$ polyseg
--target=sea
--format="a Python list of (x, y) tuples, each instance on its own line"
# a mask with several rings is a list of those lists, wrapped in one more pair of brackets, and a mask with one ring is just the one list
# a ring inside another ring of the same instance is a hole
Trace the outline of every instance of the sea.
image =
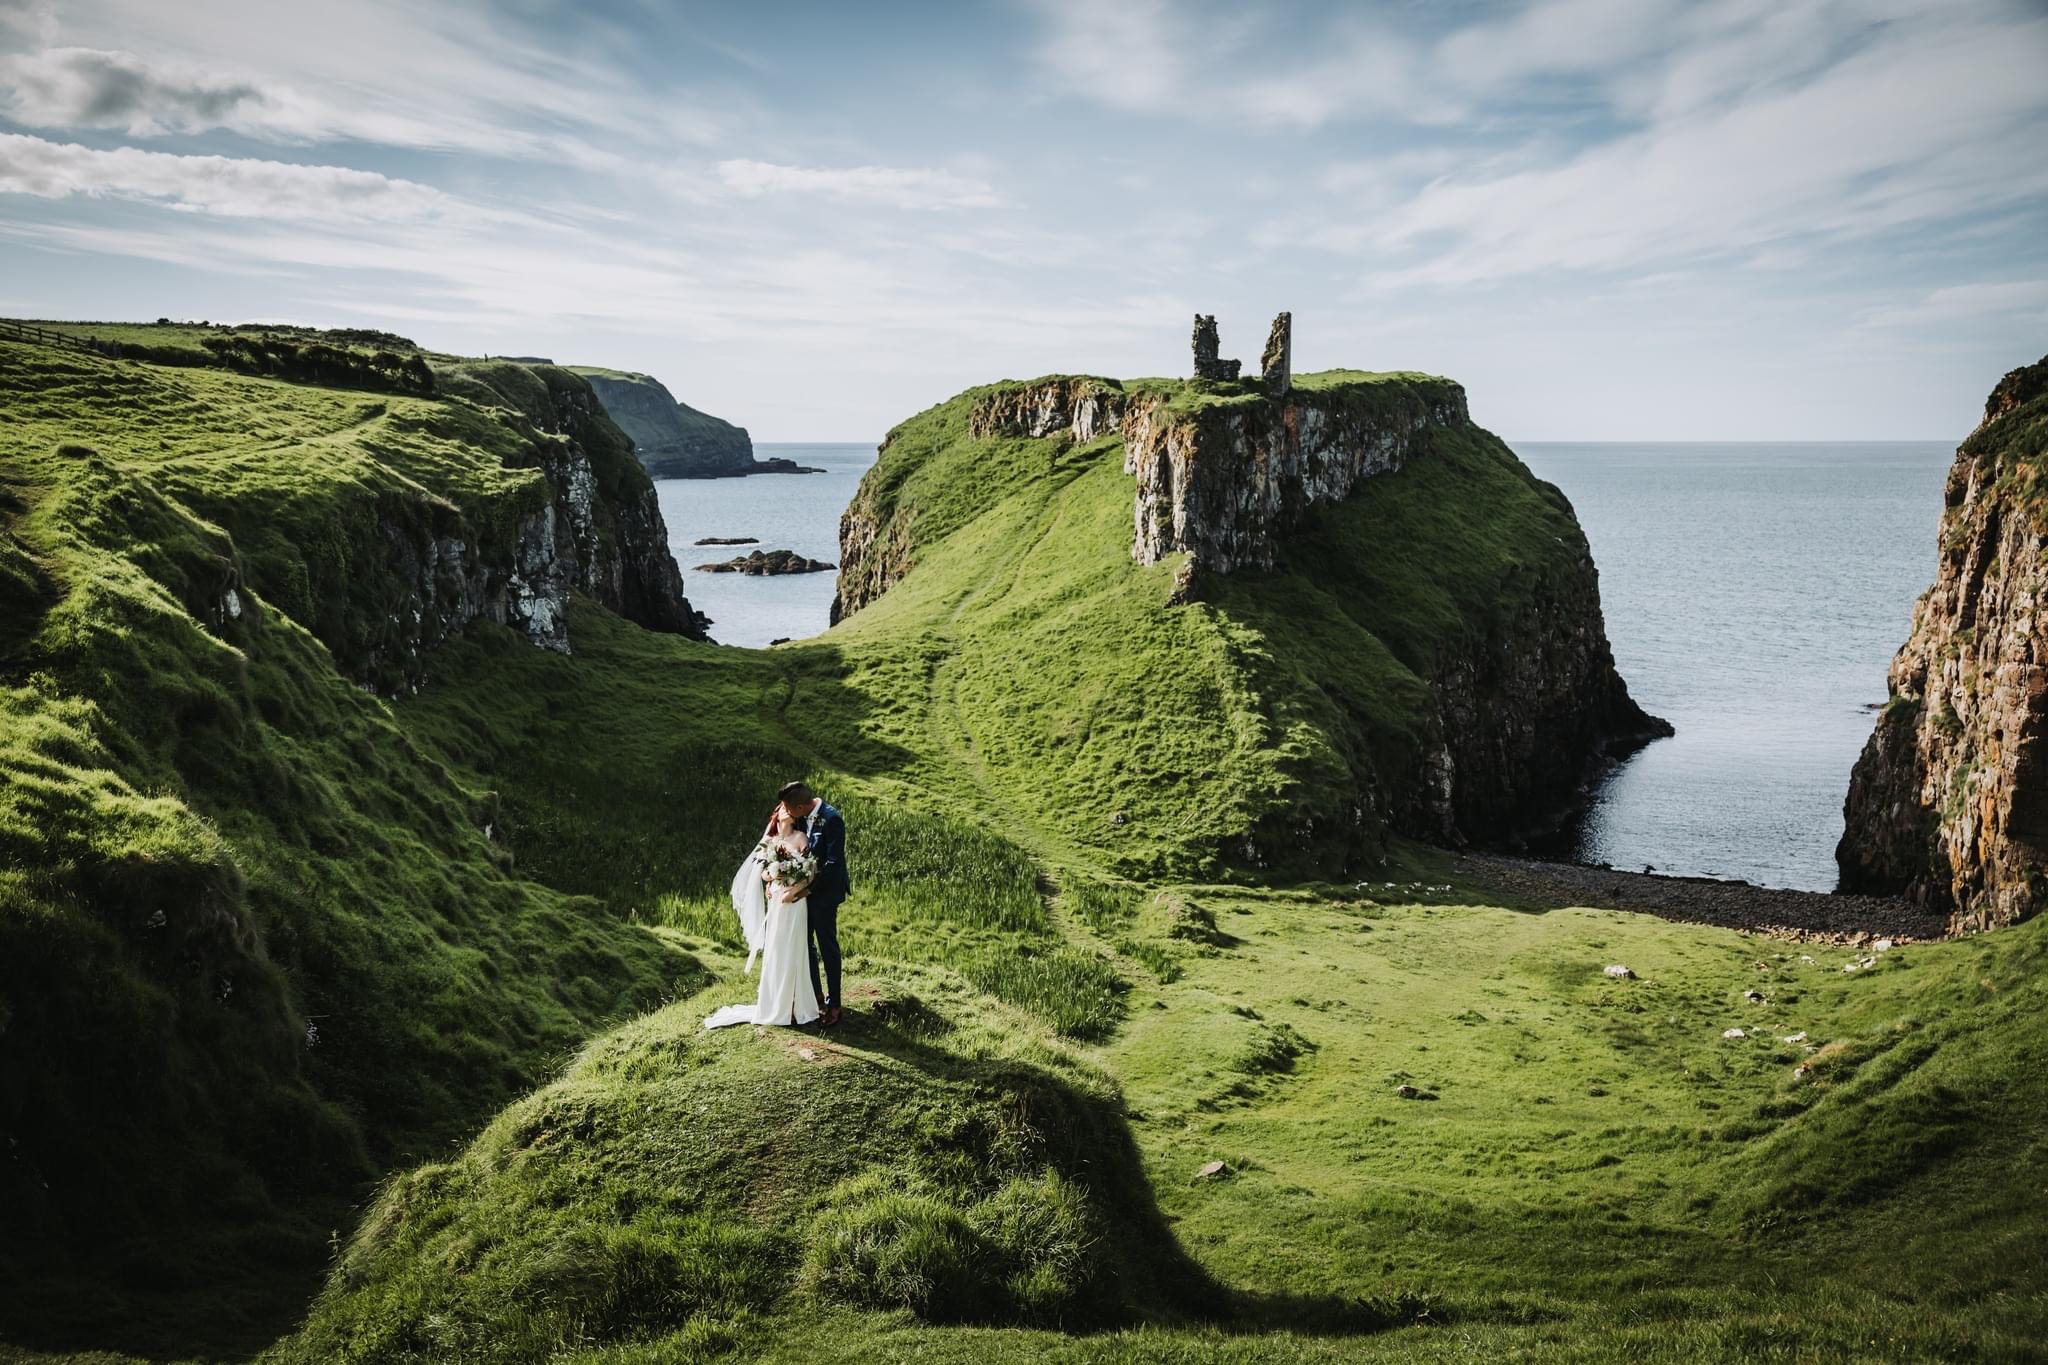
[[(1568, 495), (1592, 546), (1615, 661), (1638, 702), (1677, 729), (1624, 760), (1598, 788), (1583, 815), (1540, 851), (1553, 856), (1673, 874), (1737, 878), (1772, 887), (1832, 891), (1848, 776), (1886, 696), (1886, 667), (1908, 633), (1914, 599), (1933, 579), (1943, 482), (1954, 448), (1941, 442), (1821, 443), (1513, 443), (1524, 462)], [(756, 549), (694, 546), (700, 536), (742, 536), (836, 563), (838, 519), (876, 455), (874, 444), (762, 444), (756, 451), (824, 469), (825, 474), (658, 481), (657, 490), (690, 601), (711, 617), (714, 640), (753, 647), (826, 629), (834, 574), (758, 578), (698, 571), (692, 566)]]
[[(764, 474), (733, 478), (656, 480), (656, 489), (675, 557), (684, 572), (685, 594), (694, 608), (711, 618), (710, 636), (722, 644), (760, 648), (779, 638), (803, 638), (826, 630), (837, 576), (832, 572), (763, 577), (701, 571), (696, 565), (729, 560), (754, 550), (787, 549), (828, 564), (837, 564), (839, 521), (865, 472), (877, 458), (877, 443), (756, 443), (756, 458), (784, 457), (826, 472), (814, 474)], [(760, 545), (700, 546), (694, 542), (703, 537), (755, 537)]]
[(1647, 744), (1606, 778), (1582, 818), (1545, 852), (1632, 870), (1740, 879), (1771, 887), (1833, 891), (1847, 780), (1886, 697), (1888, 664), (1909, 633), (1914, 601), (1934, 578), (1943, 484), (1954, 446), (1937, 442), (1831, 443), (1513, 443), (1532, 471), (1564, 490), (1585, 529), (1598, 570), (1605, 621), (1617, 665), (1639, 705), (1674, 724), (1676, 735)]

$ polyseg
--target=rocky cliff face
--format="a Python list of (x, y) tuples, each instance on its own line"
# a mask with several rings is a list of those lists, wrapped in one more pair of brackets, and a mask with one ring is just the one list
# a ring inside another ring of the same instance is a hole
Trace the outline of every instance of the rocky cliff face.
[(1889, 670), (1890, 698), (1852, 774), (1838, 859), (1843, 891), (1903, 894), (1947, 918), (1950, 932), (1972, 932), (2028, 919), (2048, 900), (2048, 622), (2048, 492), (2042, 461), (2048, 454), (2048, 359), (2006, 375), (1988, 398), (1983, 422), (1959, 449), (1946, 482), (1937, 577), (1915, 607), (1913, 628)]
[(364, 573), (311, 594), (312, 625), (345, 671), (383, 691), (413, 690), (426, 678), (428, 651), (480, 617), (511, 627), (539, 647), (569, 652), (569, 596), (580, 591), (643, 626), (702, 639), (708, 622), (689, 605), (651, 481), (587, 384), (564, 368), (491, 363), (443, 374), (443, 390), (498, 408), (523, 439), (506, 463), (539, 471), (541, 480), (491, 506), (467, 508), (411, 493), (386, 493), (377, 498), (373, 528), (344, 525), (343, 534), (361, 542), (371, 558), (349, 556), (353, 563), (378, 563), (386, 572)]
[(1581, 803), (1586, 785), (1612, 761), (1652, 739), (1675, 733), (1669, 722), (1648, 714), (1633, 700), (1615, 665), (1605, 632), (1595, 567), (1587, 544), (1578, 537), (1567, 561), (1548, 569), (1531, 568), (1524, 609), (1487, 620), (1461, 648), (1440, 655), (1428, 680), (1434, 704), (1426, 725), (1420, 771), (1395, 784), (1391, 824), (1403, 832), (1451, 844), (1513, 842), (1547, 829)]
[(766, 470), (755, 458), (748, 431), (681, 403), (658, 381), (645, 375), (581, 368), (575, 371), (587, 380), (611, 418), (633, 442), (637, 456), (651, 475), (661, 478), (720, 477)]
[(1198, 569), (1226, 573), (1241, 568), (1271, 569), (1282, 533), (1299, 523), (1314, 504), (1341, 501), (1361, 480), (1397, 470), (1426, 446), (1431, 430), (1470, 424), (1463, 389), (1449, 380), (1429, 380), (1363, 401), (1348, 392), (1293, 392), (1280, 401), (1243, 401), (1186, 409), (1164, 398), (1135, 403), (1124, 421), (1125, 469), (1136, 477), (1134, 557), (1151, 564), (1172, 553), (1187, 552)]
[(1118, 382), (1089, 376), (1061, 376), (1023, 384), (999, 385), (977, 398), (968, 415), (968, 435), (977, 440), (1013, 435), (1040, 438), (1064, 433), (1077, 441), (1087, 441), (1118, 430), (1130, 406), (1130, 397)]

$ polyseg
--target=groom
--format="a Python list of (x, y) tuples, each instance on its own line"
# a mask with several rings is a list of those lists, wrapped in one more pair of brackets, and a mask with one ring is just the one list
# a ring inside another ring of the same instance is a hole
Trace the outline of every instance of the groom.
[[(805, 832), (809, 848), (818, 861), (818, 869), (806, 889), (783, 892), (785, 900), (808, 894), (808, 926), (811, 939), (810, 964), (812, 983), (822, 1011), (820, 1022), (829, 1028), (841, 1022), (840, 996), (842, 956), (837, 934), (837, 910), (851, 889), (845, 861), (845, 825), (838, 809), (820, 800), (803, 782), (791, 782), (778, 791), (778, 801)], [(827, 991), (819, 988), (819, 967), (822, 959)]]

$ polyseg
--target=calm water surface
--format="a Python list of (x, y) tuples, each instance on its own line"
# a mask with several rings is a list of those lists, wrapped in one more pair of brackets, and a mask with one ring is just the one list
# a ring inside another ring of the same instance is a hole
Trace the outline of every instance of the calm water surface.
[(1559, 853), (1622, 867), (1745, 879), (1768, 886), (1832, 891), (1847, 780), (1886, 694), (1886, 668), (1909, 631), (1913, 602), (1934, 576), (1942, 484), (1954, 448), (1936, 442), (1847, 444), (1515, 444), (1526, 464), (1567, 493), (1588, 536), (1599, 572), (1606, 625), (1618, 666), (1639, 704), (1674, 723), (1677, 736), (1653, 742), (1615, 772)]
[[(1620, 669), (1641, 705), (1673, 722), (1678, 734), (1644, 748), (1606, 781), (1585, 818), (1552, 852), (1616, 866), (1745, 879), (1769, 886), (1832, 890), (1847, 778), (1885, 696), (1885, 670), (1909, 629), (1913, 601), (1932, 579), (1942, 484), (1953, 447), (1920, 442), (1839, 444), (1516, 444), (1525, 463), (1567, 492), (1588, 535), (1599, 570), (1607, 628)], [(838, 519), (876, 453), (872, 443), (760, 445), (759, 451), (827, 469), (827, 474), (659, 481), (659, 496), (691, 602), (713, 618), (712, 636), (723, 643), (752, 647), (825, 630), (835, 575), (759, 578), (701, 573), (692, 566), (745, 551), (693, 545), (701, 536), (756, 536), (764, 549), (784, 548), (836, 563)]]
[[(801, 638), (826, 630), (836, 577), (834, 573), (765, 577), (700, 572), (695, 565), (730, 559), (754, 550), (790, 549), (812, 559), (837, 564), (839, 516), (852, 499), (862, 474), (876, 460), (876, 444), (760, 444), (755, 448), (759, 458), (781, 456), (828, 472), (803, 475), (763, 475), (711, 480), (658, 480), (655, 485), (675, 556), (684, 573), (685, 591), (692, 605), (712, 618), (711, 637), (724, 644), (758, 647), (780, 637)], [(709, 536), (759, 538), (759, 546), (696, 547), (695, 540)]]

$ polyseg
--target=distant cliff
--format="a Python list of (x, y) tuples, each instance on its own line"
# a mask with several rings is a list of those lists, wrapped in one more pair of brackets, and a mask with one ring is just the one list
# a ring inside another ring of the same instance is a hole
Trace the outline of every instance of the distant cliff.
[(1946, 482), (1937, 579), (1915, 606), (1912, 632), (1889, 669), (1890, 698), (1852, 774), (1838, 859), (1844, 891), (1897, 892), (1947, 916), (1952, 933), (2007, 925), (2038, 913), (2048, 897), (2048, 614), (2043, 611), (2048, 586), (2048, 358), (2005, 375), (1988, 398), (1983, 421), (1960, 447)]
[(571, 367), (588, 381), (609, 415), (632, 439), (641, 462), (655, 478), (721, 477), (758, 472), (775, 472), (772, 465), (756, 461), (747, 430), (681, 403), (659, 381), (649, 376), (588, 367)]
[[(1347, 861), (1364, 831), (1392, 829), (1449, 843), (1513, 841), (1542, 829), (1579, 800), (1585, 784), (1612, 756), (1672, 729), (1637, 706), (1615, 668), (1601, 613), (1596, 569), (1568, 501), (1470, 420), (1461, 387), (1434, 376), (1340, 372), (1299, 376), (1283, 397), (1252, 385), (1060, 376), (975, 390), (897, 430), (843, 518), (836, 623), (874, 602), (914, 569), (926, 549), (1003, 496), (1005, 482), (1099, 458), (1116, 459), (1131, 481), (1125, 557), (1139, 566), (1173, 564), (1167, 611), (1201, 606), (1264, 640), (1237, 665), (1265, 695), (1263, 726), (1292, 713), (1315, 734), (1314, 749), (1342, 773), (1272, 810), (1244, 831), (1231, 857), (1260, 866), (1295, 861), (1308, 847)], [(940, 488), (930, 470), (941, 457), (978, 472), (976, 489)], [(1426, 480), (1396, 479), (1410, 466), (1429, 470)]]

